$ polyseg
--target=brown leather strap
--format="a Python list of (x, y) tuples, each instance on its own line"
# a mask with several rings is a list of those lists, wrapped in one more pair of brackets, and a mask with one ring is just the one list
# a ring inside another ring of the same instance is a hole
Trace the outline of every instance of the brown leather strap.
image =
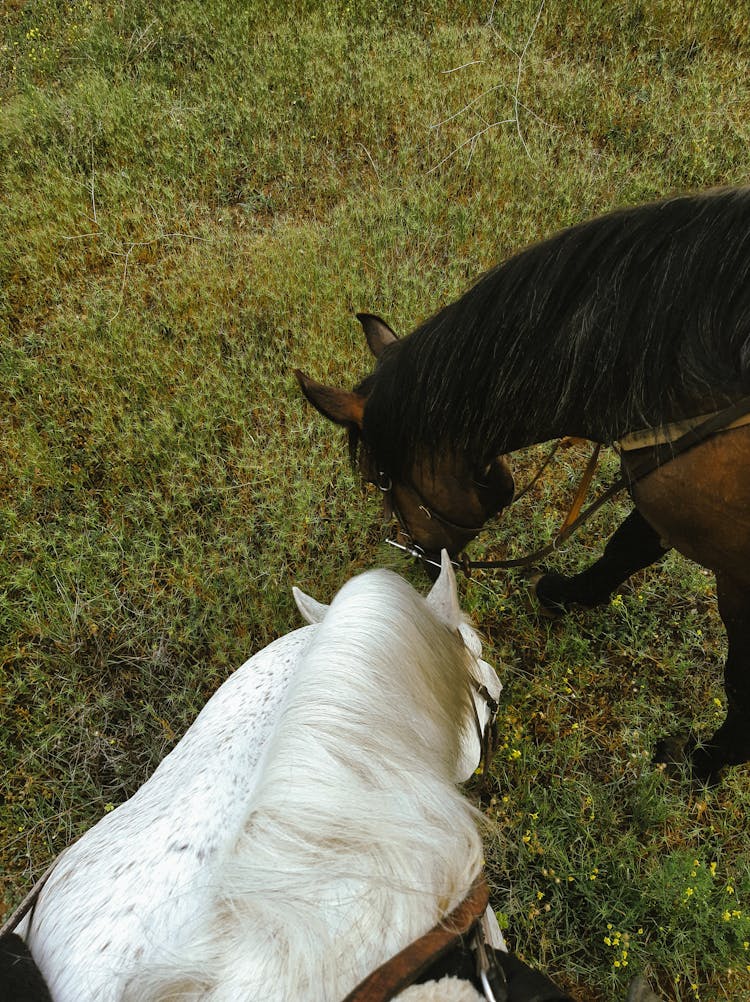
[(590, 485), (598, 460), (601, 444), (596, 443), (581, 480), (570, 509), (559, 531), (558, 535), (564, 532), (577, 518)]
[(489, 898), (489, 891), (484, 877), (480, 876), (465, 899), (441, 922), (423, 936), (412, 943), (378, 968), (360, 983), (346, 998), (343, 1002), (386, 1002), (413, 983), (428, 966), (451, 948), (474, 927), (486, 910)]

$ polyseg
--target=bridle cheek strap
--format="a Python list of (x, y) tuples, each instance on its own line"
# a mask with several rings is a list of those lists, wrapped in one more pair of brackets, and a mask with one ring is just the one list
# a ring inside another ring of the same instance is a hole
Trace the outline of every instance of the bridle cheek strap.
[(451, 949), (478, 924), (486, 909), (490, 898), (485, 878), (481, 875), (473, 885), (467, 896), (446, 918), (424, 935), (409, 945), (370, 974), (345, 998), (343, 1002), (386, 1002), (415, 982), (424, 971), (436, 960)]

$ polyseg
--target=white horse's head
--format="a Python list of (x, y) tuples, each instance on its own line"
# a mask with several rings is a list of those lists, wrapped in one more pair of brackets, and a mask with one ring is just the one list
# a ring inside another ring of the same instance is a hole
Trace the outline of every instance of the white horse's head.
[[(92, 874), (97, 878), (94, 910), (106, 977), (95, 984), (107, 986), (117, 972), (122, 1002), (154, 1002), (165, 997), (220, 1002), (262, 997), (272, 1002), (341, 998), (371, 972), (439, 922), (465, 899), (482, 869), (483, 855), (477, 812), (456, 784), (470, 775), (480, 759), (481, 735), (500, 687), (493, 670), (481, 660), (480, 640), (461, 614), (451, 562), (444, 555), (441, 574), (426, 599), (391, 570), (375, 569), (346, 582), (328, 607), (295, 589), (297, 604), (311, 626), (273, 642), (226, 681), (145, 787), (71, 848), (47, 887), (34, 919), (35, 945), (44, 956), (44, 935), (55, 941), (54, 985), (73, 985), (72, 992), (53, 996), (92, 1002), (103, 994), (93, 989), (90, 965), (72, 969), (60, 930), (77, 929), (80, 901), (92, 899)], [(163, 832), (178, 833), (164, 845)], [(91, 922), (80, 936), (90, 938)]]
[[(456, 579), (451, 560), (445, 550), (441, 554), (441, 571), (425, 601), (432, 615), (450, 631), (459, 634), (471, 659), (470, 682), (472, 718), (466, 721), (459, 752), (457, 781), (463, 782), (469, 779), (481, 762), (483, 740), (487, 730), (493, 723), (502, 686), (493, 667), (481, 658), (482, 644), (479, 636), (460, 609)], [(322, 623), (330, 607), (293, 586), (293, 594), (300, 613), (309, 624)]]

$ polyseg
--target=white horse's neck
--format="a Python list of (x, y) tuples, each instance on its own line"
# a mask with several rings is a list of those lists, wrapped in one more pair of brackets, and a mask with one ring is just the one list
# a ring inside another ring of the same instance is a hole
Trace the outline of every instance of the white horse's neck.
[(472, 808), (454, 787), (462, 732), (471, 721), (468, 680), (471, 659), (458, 636), (439, 623), (422, 599), (399, 578), (387, 572), (371, 572), (348, 583), (330, 607), (294, 677), (279, 722), (267, 748), (259, 782), (239, 832), (227, 847), (210, 921), (177, 950), (174, 965), (131, 987), (132, 999), (204, 999), (219, 1002), (304, 999), (308, 1002), (339, 1001), (365, 974), (428, 929), (462, 898), (481, 865), (481, 848)]

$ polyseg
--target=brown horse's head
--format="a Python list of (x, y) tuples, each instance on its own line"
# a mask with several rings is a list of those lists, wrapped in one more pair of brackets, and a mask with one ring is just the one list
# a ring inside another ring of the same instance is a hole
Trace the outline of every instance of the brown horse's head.
[[(299, 370), (295, 373), (305, 396), (321, 414), (349, 430), (350, 455), (357, 460), (362, 477), (382, 491), (386, 518), (395, 515), (406, 538), (439, 566), (439, 553), (445, 548), (453, 558), (475, 537), (488, 519), (511, 502), (514, 489), (513, 477), (502, 456), (475, 468), (466, 456), (450, 449), (418, 453), (403, 472), (396, 475), (378, 455), (374, 440), (384, 429), (374, 429), (368, 418), (368, 401), (379, 377), (378, 368), (357, 390), (349, 391), (329, 387), (312, 380)], [(396, 335), (384, 321), (370, 314), (358, 314), (369, 346), (376, 360), (399, 342)]]

